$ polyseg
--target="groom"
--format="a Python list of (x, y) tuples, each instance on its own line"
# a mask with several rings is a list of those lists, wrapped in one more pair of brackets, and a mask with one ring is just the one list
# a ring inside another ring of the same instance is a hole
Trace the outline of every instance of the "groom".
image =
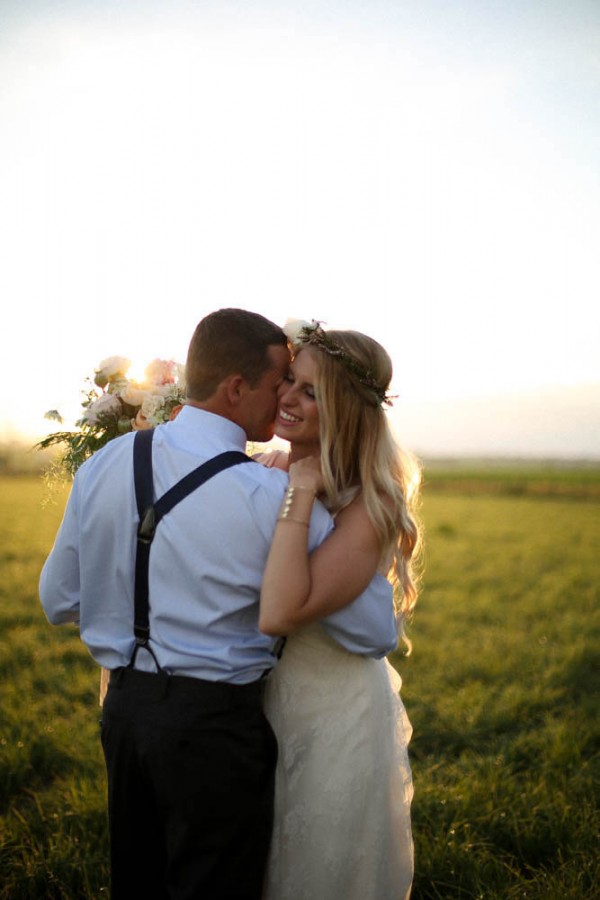
[[(107, 764), (112, 900), (139, 897), (259, 900), (272, 823), (276, 741), (261, 708), (261, 681), (276, 662), (274, 642), (258, 630), (258, 604), (262, 574), (288, 476), (243, 458), (246, 440), (263, 442), (272, 438), (279, 386), (288, 371), (289, 355), (284, 332), (262, 316), (242, 310), (222, 309), (201, 320), (191, 340), (186, 367), (188, 401), (176, 420), (152, 432), (145, 469), (139, 435), (126, 435), (107, 445), (79, 469), (54, 547), (42, 571), (39, 596), (51, 623), (79, 622), (81, 635), (96, 662), (112, 671), (103, 711), (102, 742)], [(350, 650), (378, 656), (390, 649), (390, 622), (379, 612), (389, 605), (368, 603), (368, 593), (381, 589), (375, 581), (359, 599), (329, 620), (328, 632)], [(148, 526), (147, 505), (135, 497), (147, 483), (159, 499), (193, 469), (226, 452), (231, 467), (220, 471), (191, 492), (178, 495), (175, 505), (155, 527)], [(321, 504), (315, 504), (309, 539), (310, 550), (319, 544), (333, 527)]]

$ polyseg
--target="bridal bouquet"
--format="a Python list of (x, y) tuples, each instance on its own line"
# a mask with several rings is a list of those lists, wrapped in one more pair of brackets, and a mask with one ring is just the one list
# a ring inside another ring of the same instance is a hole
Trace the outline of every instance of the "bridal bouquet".
[[(57, 462), (57, 467), (72, 476), (83, 462), (95, 452), (111, 440), (129, 431), (153, 427), (169, 420), (185, 398), (185, 379), (183, 367), (171, 360), (155, 359), (146, 367), (144, 380), (138, 381), (126, 377), (132, 363), (124, 357), (115, 356), (104, 360), (95, 371), (93, 378), (87, 377), (82, 404), (83, 412), (81, 418), (76, 422), (77, 430), (56, 432), (49, 435), (36, 445), (41, 449), (64, 444), (67, 450)], [(45, 413), (46, 418), (62, 423), (63, 419), (56, 409)]]

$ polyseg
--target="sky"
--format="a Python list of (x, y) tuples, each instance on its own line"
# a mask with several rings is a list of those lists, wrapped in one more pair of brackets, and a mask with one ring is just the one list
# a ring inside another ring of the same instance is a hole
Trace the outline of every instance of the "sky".
[(0, 440), (41, 436), (55, 428), (42, 414), (57, 407), (70, 425), (77, 417), (83, 381), (106, 356), (127, 355), (139, 368), (156, 356), (184, 361), (191, 333), (201, 316), (224, 305), (253, 309), (280, 323), (292, 316), (365, 331), (381, 342), (393, 357), (396, 403), (389, 417), (402, 442), (421, 455), (489, 455), (600, 458), (600, 4), (584, 0), (531, 2), (524, 0), (410, 0), (158, 2), (154, 0), (3, 0), (0, 10), (0, 285), (5, 380), (0, 392)]

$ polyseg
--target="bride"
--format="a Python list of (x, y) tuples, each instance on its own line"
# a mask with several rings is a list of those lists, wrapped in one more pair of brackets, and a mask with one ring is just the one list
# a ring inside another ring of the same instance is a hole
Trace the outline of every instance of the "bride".
[[(411, 728), (399, 696), (400, 678), (388, 662), (352, 654), (328, 637), (315, 620), (334, 614), (360, 593), (377, 571), (388, 576), (395, 587), (399, 628), (414, 606), (417, 594), (410, 567), (418, 544), (418, 531), (412, 512), (417, 484), (410, 465), (395, 445), (383, 409), (392, 372), (389, 356), (377, 342), (358, 332), (326, 331), (314, 323), (290, 335), (296, 350), (289, 377), (280, 390), (276, 434), (290, 442), (290, 455), (275, 451), (260, 461), (289, 470), (289, 485), (269, 556), (261, 596), (260, 628), (269, 635), (288, 635), (282, 658), (266, 683), (265, 710), (279, 741), (280, 755), (276, 777), (275, 825), (264, 900), (398, 900), (409, 897), (413, 872), (413, 851), (410, 818), (412, 783), (407, 751)], [(337, 519), (333, 535), (309, 557), (307, 551), (308, 526), (313, 502), (318, 493)]]

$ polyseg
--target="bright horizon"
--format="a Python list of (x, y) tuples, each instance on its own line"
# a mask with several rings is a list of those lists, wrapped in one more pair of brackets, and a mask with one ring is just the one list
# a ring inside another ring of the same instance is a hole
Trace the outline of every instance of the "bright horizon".
[(7, 372), (0, 399), (0, 439), (38, 437), (56, 429), (42, 414), (55, 407), (73, 424), (84, 379), (107, 356), (124, 354), (142, 366), (156, 356), (184, 361), (190, 335), (201, 316), (221, 306), (242, 306), (282, 323), (289, 317), (318, 318), (332, 327), (352, 327), (378, 338), (394, 359), (396, 407), (391, 415), (403, 442), (421, 454), (518, 455), (600, 458), (600, 254), (600, 187), (599, 172), (600, 8), (589, 2), (549, 3), (536, 10), (511, 1), (496, 6), (428, 0), (412, 4), (279, 2), (168, 5), (73, 1), (60, 4), (7, 1), (3, 6), (0, 38), (0, 236), (5, 255), (0, 273)]

